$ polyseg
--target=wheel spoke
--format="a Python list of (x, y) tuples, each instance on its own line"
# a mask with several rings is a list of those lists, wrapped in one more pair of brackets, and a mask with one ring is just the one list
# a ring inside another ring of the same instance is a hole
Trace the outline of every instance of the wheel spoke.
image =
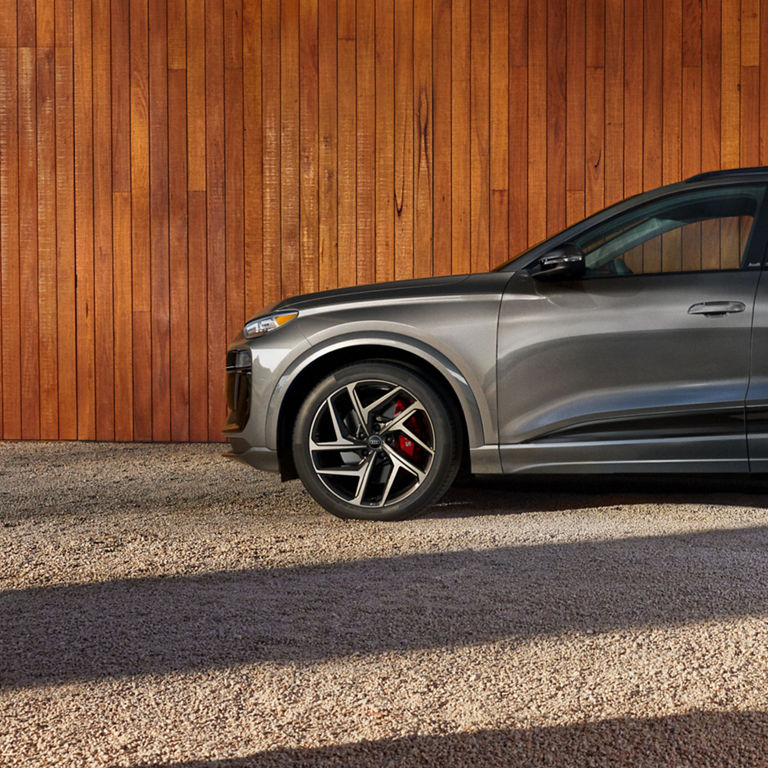
[(423, 481), (426, 476), (426, 473), (394, 451), (394, 449), (385, 444), (383, 447), (392, 462), (396, 465), (411, 473), (417, 477), (419, 483)]
[(360, 475), (355, 495), (351, 503), (362, 504), (364, 500), (364, 496), (367, 489), (371, 471), (375, 463), (375, 454), (372, 454), (367, 457), (363, 466), (360, 471)]
[(390, 492), (394, 483), (395, 478), (400, 468), (400, 466), (392, 462), (390, 473), (380, 501), (378, 505), (380, 507), (384, 505), (389, 497)]
[(417, 399), (413, 402), (402, 411), (394, 416), (391, 420), (383, 425), (380, 431), (381, 435), (398, 428), (419, 410), (424, 410), (423, 406)]
[(348, 441), (320, 443), (310, 440), (310, 450), (315, 451), (330, 451), (334, 450), (339, 451), (355, 451), (362, 450), (364, 447), (352, 441)]
[[(360, 465), (351, 465), (347, 467), (325, 468), (324, 469), (316, 468), (317, 474), (350, 477), (360, 477), (363, 471), (364, 467), (361, 469)], [(367, 462), (364, 466), (367, 466)]]
[(329, 411), (337, 442), (342, 443), (346, 441), (348, 442), (346, 438), (342, 434), (338, 419), (333, 402), (333, 395), (332, 395), (326, 399), (326, 405)]
[(412, 431), (403, 424), (398, 427), (398, 431), (405, 435), (412, 441), (431, 454), (434, 454), (434, 449), (425, 442)]
[(382, 405), (392, 399), (395, 395), (401, 391), (401, 387), (394, 387), (382, 396), (365, 408), (363, 409), (366, 420), (372, 411), (374, 411)]
[(357, 418), (366, 436), (369, 434), (367, 419), (366, 414), (363, 408), (356, 391), (356, 384), (348, 384), (346, 388), (352, 403)]

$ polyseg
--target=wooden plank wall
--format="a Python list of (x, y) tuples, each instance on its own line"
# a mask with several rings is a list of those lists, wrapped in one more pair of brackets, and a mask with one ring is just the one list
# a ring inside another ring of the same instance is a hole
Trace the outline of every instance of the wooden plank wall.
[(768, 163), (768, 0), (262, 0), (0, 0), (0, 434), (4, 439), (218, 440), (223, 419), (223, 367), (226, 344), (249, 315), (284, 295), (357, 283), (489, 269), (532, 243), (608, 203), (703, 170)]

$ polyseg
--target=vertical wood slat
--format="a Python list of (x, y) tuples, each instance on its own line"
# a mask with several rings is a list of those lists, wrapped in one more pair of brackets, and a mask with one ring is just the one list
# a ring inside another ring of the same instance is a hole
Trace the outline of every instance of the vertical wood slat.
[(356, 0), (338, 0), (337, 9), (337, 129), (338, 133), (337, 156), (337, 179), (338, 286), (353, 285), (356, 281), (356, 238), (357, 234), (356, 213), (356, 139), (357, 135), (356, 64), (355, 52), (356, 36)]
[(280, 39), (280, 97), (281, 103), (280, 126), (280, 159), (281, 175), (280, 179), (281, 253), (281, 283), (283, 295), (294, 295), (300, 293), (299, 222), (299, 41), (298, 21), (299, 17), (298, 0), (281, 0)]
[(317, 257), (319, 245), (318, 224), (318, 165), (319, 159), (318, 70), (318, 0), (308, 0), (300, 4), (300, 50), (299, 54), (300, 82), (300, 257), (301, 291), (310, 292), (318, 289), (318, 261)]
[(566, 139), (566, 224), (572, 224), (583, 218), (585, 203), (585, 87), (586, 78), (585, 57), (586, 12), (584, 0), (577, 0), (567, 3), (566, 30), (568, 43), (566, 53)]
[(133, 438), (137, 440), (150, 440), (152, 436), (152, 390), (151, 295), (150, 169), (149, 40), (147, 0), (130, 0), (130, 87), (131, 247), (133, 389)]
[(243, 88), (243, 13), (242, 0), (226, 0), (224, 8), (225, 104), (225, 181), (226, 245), (226, 337), (227, 341), (237, 335), (242, 324), (245, 310), (245, 280), (243, 210), (244, 201)]
[(149, 35), (149, 146), (150, 168), (150, 269), (152, 432), (152, 440), (166, 441), (170, 439), (170, 363), (169, 229), (168, 134), (168, 67), (167, 0), (150, 0), (148, 17)]
[[(0, 430), (2, 438), (220, 439), (224, 348), (248, 316), (284, 295), (368, 281), (485, 269), (605, 204), (703, 170), (768, 163), (768, 4), (763, 0), (477, 0), (322, 0), (7, 0), (0, 21)], [(665, 237), (643, 255), (667, 268), (697, 249), (701, 231), (691, 228), (681, 238)], [(735, 223), (715, 233), (722, 246), (707, 259), (727, 258), (739, 229)]]
[[(18, 143), (17, 55), (15, 47), (1, 47), (0, 52), (0, 288), (2, 331), (0, 339), (2, 346), (0, 361), (2, 365), (2, 416), (3, 436), (10, 439), (18, 439), (22, 436), (21, 413), (21, 360), (19, 254), (18, 180), (19, 176)], [(10, 34), (4, 33), (4, 40), (8, 41)], [(14, 23), (13, 34), (14, 45), (16, 29)]]
[(546, 52), (546, 32), (547, 20), (545, 3), (528, 3), (528, 58), (527, 63), (528, 85), (528, 99), (527, 118), (528, 122), (527, 173), (527, 229), (529, 242), (538, 242), (544, 238), (547, 230), (546, 211), (546, 157), (547, 145), (545, 128), (547, 119), (546, 112), (547, 67)]
[[(451, 0), (436, 0), (433, 4), (432, 37), (432, 123), (433, 127), (432, 142), (435, 149), (433, 153), (433, 208), (432, 227), (433, 249), (433, 272), (437, 275), (446, 275), (451, 273), (452, 239), (451, 214), (451, 188), (452, 184), (451, 149), (452, 140), (451, 97), (452, 84), (451, 73), (452, 50), (451, 27)], [(384, 188), (383, 194), (377, 194), (377, 204), (380, 197), (385, 202), (391, 199)], [(390, 102), (384, 101), (380, 112), (382, 119), (384, 107)], [(387, 220), (391, 219), (391, 208), (387, 207)], [(507, 116), (502, 114), (499, 119), (506, 122)], [(382, 249), (385, 254), (388, 247), (385, 242)], [(385, 155), (383, 161), (389, 160), (390, 155)], [(379, 35), (377, 22), (377, 40)], [(379, 86), (377, 73), (377, 91)], [(385, 93), (391, 94), (388, 88)]]
[(459, 274), (469, 272), (471, 267), (470, 216), (470, 120), (470, 0), (452, 0), (451, 110), (451, 161), (452, 165), (451, 218), (452, 249), (451, 256), (452, 272)]
[[(73, 10), (72, 0), (58, 0), (55, 4), (55, 45), (56, 173), (56, 267), (57, 341), (58, 363), (57, 369), (58, 387), (59, 439), (76, 439), (78, 430), (77, 379), (75, 252), (74, 153), (74, 103)], [(124, 367), (130, 374), (130, 365)]]
[[(395, 101), (394, 105), (395, 123), (395, 183), (394, 187), (395, 207), (395, 234), (394, 275), (395, 279), (413, 278), (413, 166), (413, 140), (414, 130), (413, 95), (413, 0), (395, 0)], [(343, 246), (340, 232), (340, 252)], [(343, 199), (340, 184), (339, 197)]]
[(318, 7), (318, 109), (319, 155), (318, 252), (317, 256), (319, 289), (325, 290), (336, 286), (338, 277), (338, 226), (337, 213), (338, 173), (337, 54), (337, 0), (324, 0)]
[(375, 109), (376, 115), (375, 146), (375, 279), (379, 282), (394, 279), (394, 228), (395, 224), (394, 165), (395, 150), (394, 145), (395, 120), (394, 111), (394, 9), (391, 3), (376, 3), (375, 27), (376, 31), (375, 50), (375, 82), (376, 88)]
[[(53, 38), (53, 6), (49, 5), (50, 35), (45, 46), (38, 44), (36, 60), (37, 71), (37, 175), (38, 278), (39, 282), (38, 298), (40, 374), (40, 437), (44, 439), (57, 439), (59, 434), (58, 411), (58, 383), (57, 316), (56, 225), (55, 132), (55, 72)], [(40, 23), (38, 29), (38, 42), (40, 42)], [(38, 20), (46, 17), (38, 13)], [(44, 6), (38, 3), (38, 12)], [(43, 29), (44, 33), (48, 32), (47, 24)]]
[[(39, 331), (38, 304), (37, 202), (36, 93), (36, 76), (35, 47), (20, 47), (18, 53), (18, 149), (19, 167), (18, 190), (19, 207), (20, 307), (21, 373), (21, 413), (22, 435), (27, 438), (40, 438)], [(34, 41), (34, 15), (32, 15), (32, 38)]]
[(508, 213), (509, 203), (509, 126), (508, 120), (509, 103), (509, 60), (508, 51), (509, 25), (507, 0), (491, 0), (490, 17), (490, 189), (490, 266), (495, 267), (509, 259)]
[(262, 60), (261, 19), (261, 4), (256, 0), (243, 0), (243, 80), (244, 122), (243, 126), (244, 154), (244, 187), (243, 191), (244, 241), (244, 265), (245, 317), (252, 316), (263, 304), (262, 267), (262, 195), (263, 191), (262, 176), (262, 100), (261, 77)]
[(205, 108), (206, 208), (207, 320), (208, 416), (208, 438), (216, 437), (225, 417), (221, 394), (221, 360), (225, 360), (226, 336), (226, 249), (225, 168), (224, 37), (223, 0), (205, 0)]
[(414, 45), (413, 58), (413, 114), (414, 134), (413, 141), (414, 163), (414, 216), (413, 251), (414, 277), (425, 277), (433, 274), (432, 226), (433, 210), (433, 120), (432, 47), (432, 12), (430, 3), (415, 2), (413, 12), (413, 31), (414, 41), (424, 41)]
[(111, 169), (112, 173), (113, 295), (114, 327), (114, 387), (115, 407), (114, 412), (115, 440), (133, 440), (133, 374), (132, 271), (131, 163), (131, 81), (129, 0), (111, 0), (111, 96), (112, 134)]
[(476, 272), (489, 270), (490, 262), (490, 114), (489, 92), (490, 72), (490, 13), (489, 0), (472, 0), (470, 19), (470, 238), (471, 248), (470, 257), (471, 271)]
[(358, 0), (356, 7), (355, 33), (356, 63), (356, 153), (355, 164), (356, 187), (355, 191), (356, 203), (356, 283), (372, 283), (375, 278), (375, 167), (374, 163), (376, 123), (375, 78), (375, 9), (373, 0)]
[(90, 0), (74, 0), (73, 17), (74, 41), (74, 121), (75, 249), (76, 321), (77, 355), (77, 403), (78, 439), (94, 439), (96, 435), (95, 422), (95, 330), (94, 326), (93, 199), (93, 118), (92, 95), (92, 16)]
[(93, 34), (93, 127), (94, 161), (93, 171), (94, 217), (94, 346), (95, 360), (99, 362), (94, 365), (95, 407), (95, 433), (98, 440), (110, 440), (115, 438), (114, 416), (115, 412), (114, 390), (115, 386), (114, 368), (113, 279), (112, 185), (111, 74), (111, 12), (109, 0), (93, 0), (92, 16)]
[(169, 229), (170, 373), (170, 439), (175, 440), (188, 440), (190, 435), (189, 422), (189, 306), (188, 293), (189, 271), (187, 237), (188, 227), (187, 194), (186, 53), (186, 9), (183, 0), (170, 0), (168, 4), (168, 70)]
[(262, 43), (263, 165), (262, 169), (263, 189), (263, 298), (265, 304), (269, 304), (281, 297), (281, 267), (280, 263), (281, 245), (281, 179), (280, 164), (281, 160), (280, 139), (281, 102), (280, 97), (280, 0), (262, 0)]
[(566, 202), (563, 181), (566, 177), (566, 36), (565, 21), (567, 17), (565, 3), (561, 0), (548, 0), (547, 7), (547, 129), (546, 133), (547, 169), (546, 195), (547, 199), (547, 232), (551, 234), (563, 229), (566, 223)]
[(206, 158), (205, 145), (206, 133), (205, 116), (206, 112), (205, 65), (205, 0), (188, 0), (187, 7), (187, 199), (187, 212), (189, 328), (189, 438), (198, 441), (208, 439), (208, 420), (207, 293), (206, 229)]
[(528, 178), (528, 13), (526, 0), (510, 0), (509, 15), (509, 121), (509, 206), (508, 217), (509, 249), (510, 255), (521, 252), (528, 242), (527, 200)]

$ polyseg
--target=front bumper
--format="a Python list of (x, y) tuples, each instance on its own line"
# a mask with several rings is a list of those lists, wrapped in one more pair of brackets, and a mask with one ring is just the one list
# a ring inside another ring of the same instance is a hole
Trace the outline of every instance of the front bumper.
[(272, 472), (279, 472), (280, 468), (277, 451), (268, 448), (260, 447), (250, 447), (246, 441), (236, 438), (231, 438), (230, 442), (232, 450), (223, 456), (234, 459), (260, 470)]

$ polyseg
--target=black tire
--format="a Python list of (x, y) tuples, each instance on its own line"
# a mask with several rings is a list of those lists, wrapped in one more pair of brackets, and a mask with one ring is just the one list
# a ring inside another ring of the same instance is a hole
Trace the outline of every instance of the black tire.
[(339, 369), (320, 382), (306, 399), (298, 413), (293, 434), (293, 455), (298, 474), (309, 493), (325, 509), (339, 517), (372, 520), (398, 520), (414, 515), (438, 501), (453, 482), (461, 462), (461, 433), (454, 410), (446, 399), (417, 372), (386, 361), (350, 365)]

